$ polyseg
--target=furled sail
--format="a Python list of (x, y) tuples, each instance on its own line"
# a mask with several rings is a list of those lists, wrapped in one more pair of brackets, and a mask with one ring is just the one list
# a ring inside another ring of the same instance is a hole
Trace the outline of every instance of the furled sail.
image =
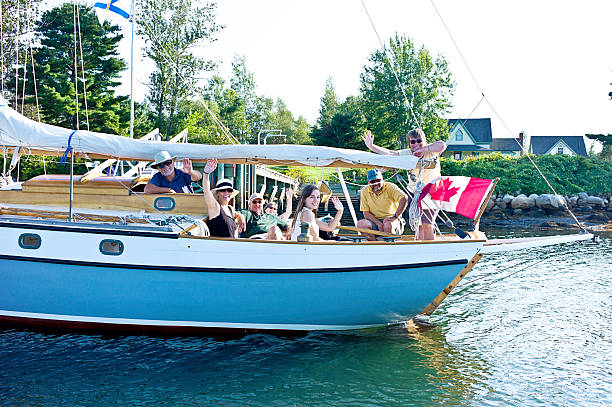
[(297, 145), (212, 145), (181, 143), (170, 143), (161, 141), (138, 140), (119, 136), (82, 130), (76, 131), (33, 121), (13, 110), (4, 99), (0, 99), (0, 145), (6, 147), (22, 147), (25, 153), (51, 155), (62, 155), (67, 148), (69, 143), (76, 155), (92, 158), (108, 158), (143, 161), (151, 161), (157, 152), (164, 150), (175, 156), (200, 161), (216, 158), (223, 163), (254, 164), (325, 167), (362, 167), (395, 168), (409, 170), (415, 168), (418, 158), (411, 156), (396, 156), (380, 155), (361, 151), (329, 147)]

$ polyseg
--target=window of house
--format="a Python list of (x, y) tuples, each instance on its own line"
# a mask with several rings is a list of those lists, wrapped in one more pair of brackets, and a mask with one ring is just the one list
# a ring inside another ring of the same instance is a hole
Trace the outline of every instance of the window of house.
[(557, 149), (557, 154), (564, 154), (564, 150), (563, 146), (559, 146)]
[(455, 152), (454, 155), (454, 159), (457, 160), (461, 160), (462, 158), (462, 152)]
[(462, 130), (458, 129), (455, 134), (456, 134), (456, 141), (463, 141), (464, 136)]

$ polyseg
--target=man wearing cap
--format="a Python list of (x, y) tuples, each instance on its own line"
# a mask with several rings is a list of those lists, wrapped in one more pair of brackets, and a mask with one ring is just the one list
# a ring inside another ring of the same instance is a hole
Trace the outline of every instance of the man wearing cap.
[(288, 224), (279, 217), (269, 213), (265, 213), (263, 209), (263, 196), (256, 192), (249, 197), (248, 206), (248, 210), (243, 209), (237, 212), (245, 217), (246, 227), (243, 237), (256, 239), (283, 240), (283, 232), (288, 232)]
[[(382, 173), (376, 169), (372, 169), (367, 172), (368, 185), (361, 190), (360, 208), (365, 218), (358, 221), (357, 227), (363, 229), (377, 230), (385, 233), (400, 234), (403, 232), (404, 221), (402, 215), (407, 205), (407, 195), (394, 184), (383, 180)], [(376, 236), (365, 233), (368, 240), (376, 240)]]
[(148, 194), (169, 193), (194, 193), (190, 182), (202, 180), (202, 174), (198, 171), (193, 169), (191, 161), (187, 158), (182, 160), (183, 170), (175, 169), (174, 162), (177, 156), (172, 156), (166, 151), (161, 151), (155, 155), (155, 162), (150, 166), (158, 171), (145, 186), (144, 193)]

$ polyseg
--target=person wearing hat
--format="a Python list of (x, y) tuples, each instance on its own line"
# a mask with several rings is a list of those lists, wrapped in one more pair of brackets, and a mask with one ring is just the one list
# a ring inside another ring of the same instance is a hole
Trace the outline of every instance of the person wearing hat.
[(238, 237), (238, 233), (244, 231), (245, 224), (244, 217), (236, 212), (230, 202), (239, 192), (233, 188), (232, 182), (228, 179), (220, 179), (215, 186), (211, 191), (209, 175), (216, 169), (218, 162), (215, 158), (207, 161), (204, 171), (204, 176), (202, 182), (202, 186), (205, 202), (207, 206), (208, 217), (207, 224), (211, 236), (224, 237)]
[[(412, 191), (415, 191), (417, 182), (420, 181), (425, 184), (432, 182), (441, 176), (439, 157), (448, 147), (444, 141), (439, 140), (430, 144), (427, 143), (425, 134), (422, 129), (417, 128), (409, 131), (406, 136), (406, 140), (409, 148), (402, 150), (391, 150), (374, 144), (374, 137), (370, 130), (366, 130), (362, 138), (367, 147), (372, 151), (379, 154), (390, 155), (412, 155), (423, 159), (416, 169), (412, 170), (409, 182)], [(438, 212), (435, 208), (427, 209), (424, 208), (418, 233), (417, 238), (421, 240), (433, 240), (435, 237), (433, 225)], [(408, 205), (410, 205), (411, 197), (408, 197)]]
[(172, 156), (166, 151), (161, 151), (154, 156), (155, 162), (150, 166), (158, 171), (145, 186), (144, 193), (148, 194), (169, 193), (194, 193), (191, 185), (192, 181), (198, 181), (202, 179), (202, 175), (199, 171), (192, 169), (192, 164), (190, 159), (186, 158), (182, 160), (183, 170), (175, 169), (174, 162), (177, 156)]
[[(387, 233), (400, 234), (403, 232), (404, 221), (402, 215), (407, 206), (407, 195), (394, 184), (383, 180), (382, 173), (377, 169), (372, 169), (367, 172), (368, 185), (361, 189), (360, 208), (365, 219), (358, 220), (357, 228), (375, 230)], [(364, 233), (369, 240), (376, 240), (376, 236), (370, 234)]]
[(259, 193), (255, 192), (249, 197), (248, 204), (248, 209), (238, 211), (245, 219), (246, 226), (244, 234), (246, 238), (258, 239), (281, 240), (284, 238), (283, 233), (288, 231), (288, 224), (277, 215), (264, 212), (263, 205), (263, 196)]

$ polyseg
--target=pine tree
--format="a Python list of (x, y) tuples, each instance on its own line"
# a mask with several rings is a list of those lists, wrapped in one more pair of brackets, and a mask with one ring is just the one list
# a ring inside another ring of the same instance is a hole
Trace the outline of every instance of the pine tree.
[[(37, 84), (40, 108), (45, 122), (69, 128), (87, 129), (87, 121), (82, 76), (84, 71), (86, 90), (86, 98), (90, 130), (114, 133), (119, 133), (121, 129), (129, 124), (129, 112), (125, 115), (125, 110), (129, 108), (126, 96), (115, 96), (113, 88), (119, 84), (118, 79), (122, 70), (126, 69), (126, 63), (118, 57), (118, 45), (122, 38), (118, 27), (106, 22), (100, 25), (92, 8), (86, 7), (78, 7), (80, 24), (81, 42), (79, 47), (78, 29), (76, 46), (77, 66), (77, 89), (75, 89), (75, 66), (74, 5), (66, 3), (44, 13), (38, 23), (37, 36), (40, 44), (35, 54), (37, 65)], [(81, 47), (83, 60), (81, 65)]]

